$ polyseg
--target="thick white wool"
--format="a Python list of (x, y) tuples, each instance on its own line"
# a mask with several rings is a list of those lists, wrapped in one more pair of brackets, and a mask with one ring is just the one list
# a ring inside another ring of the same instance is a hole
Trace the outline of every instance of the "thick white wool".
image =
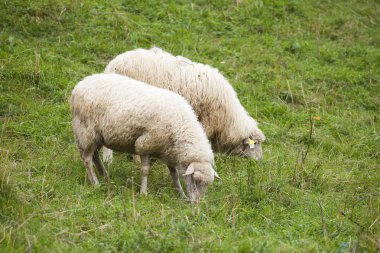
[[(119, 55), (108, 64), (105, 70), (106, 73), (118, 73), (144, 82), (158, 87), (167, 89), (179, 94), (189, 101), (205, 130), (207, 135), (216, 151), (230, 152), (242, 145), (243, 140), (249, 137), (260, 143), (264, 141), (265, 137), (259, 128), (255, 120), (250, 117), (239, 101), (236, 93), (229, 83), (218, 70), (207, 65), (193, 62), (186, 58), (179, 56), (174, 56), (158, 48), (153, 48), (149, 50), (143, 49), (132, 50)], [(261, 145), (257, 149), (261, 157)]]
[[(121, 75), (113, 74), (94, 74), (79, 82), (72, 92), (71, 101), (71, 108), (75, 138), (80, 152), (83, 158), (84, 153), (99, 149), (103, 145), (113, 150), (141, 155), (151, 155), (159, 157), (169, 166), (185, 168), (194, 162), (206, 162), (214, 165), (214, 158), (210, 144), (202, 127), (198, 121), (191, 107), (184, 98), (170, 91), (154, 87)], [(212, 171), (208, 173), (213, 176)]]

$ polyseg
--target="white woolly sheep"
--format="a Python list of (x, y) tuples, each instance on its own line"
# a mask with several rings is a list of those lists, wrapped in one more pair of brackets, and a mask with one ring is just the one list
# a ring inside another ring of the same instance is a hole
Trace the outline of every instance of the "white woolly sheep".
[[(204, 128), (207, 136), (211, 140), (213, 151), (235, 154), (245, 157), (252, 157), (258, 160), (262, 159), (262, 150), (261, 143), (265, 140), (265, 136), (259, 128), (257, 123), (247, 112), (243, 107), (238, 99), (237, 94), (229, 83), (218, 70), (210, 66), (190, 61), (189, 59), (179, 56), (176, 57), (158, 48), (153, 48), (149, 50), (143, 49), (132, 50), (117, 56), (106, 66), (105, 73), (118, 73), (149, 84), (172, 91), (181, 95), (190, 103)], [(112, 151), (104, 149), (104, 159), (108, 162), (112, 162)]]
[(100, 184), (93, 169), (94, 163), (101, 175), (107, 173), (98, 155), (99, 148), (105, 146), (113, 150), (140, 155), (142, 162), (141, 172), (142, 176), (141, 183), (141, 194), (147, 194), (147, 177), (150, 165), (149, 156), (155, 156), (161, 158), (167, 165), (177, 190), (183, 194), (176, 169), (186, 171), (184, 175), (188, 194), (192, 201), (199, 200), (204, 194), (208, 184), (213, 183), (214, 175), (218, 177), (212, 166), (215, 163), (211, 146), (201, 125), (198, 121), (190, 105), (179, 95), (169, 91), (151, 86), (124, 76), (113, 74), (96, 74), (86, 78), (77, 84), (72, 92), (71, 101), (72, 122), (77, 146), (92, 184)]

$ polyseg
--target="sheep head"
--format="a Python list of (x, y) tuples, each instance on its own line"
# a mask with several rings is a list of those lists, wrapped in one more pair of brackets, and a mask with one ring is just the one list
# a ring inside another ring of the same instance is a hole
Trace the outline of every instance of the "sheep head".
[(242, 157), (253, 158), (257, 160), (262, 160), (263, 156), (262, 148), (262, 144), (265, 140), (265, 136), (260, 129), (256, 128), (254, 131), (250, 136), (242, 140), (240, 144), (231, 152)]
[(208, 185), (212, 183), (215, 177), (221, 179), (213, 168), (212, 164), (207, 162), (193, 162), (188, 166), (184, 175), (183, 175), (185, 179), (187, 192), (191, 202), (198, 202), (204, 195), (207, 189)]

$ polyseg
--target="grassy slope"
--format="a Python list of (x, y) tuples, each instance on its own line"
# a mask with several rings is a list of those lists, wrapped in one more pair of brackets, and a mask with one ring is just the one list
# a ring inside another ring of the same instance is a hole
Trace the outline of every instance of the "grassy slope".
[[(296, 252), (333, 251), (344, 252), (354, 250), (373, 252), (380, 243), (379, 221), (373, 222), (380, 216), (379, 185), (379, 120), (380, 5), (373, 1), (244, 1), (238, 5), (232, 1), (179, 1), (164, 3), (157, 1), (63, 1), (4, 1), (0, 3), (0, 243), (0, 251), (22, 251), (30, 249), (37, 251), (111, 251), (131, 249), (135, 251), (257, 251)], [(218, 172), (225, 179), (209, 188), (205, 202), (199, 207), (193, 207), (178, 198), (166, 169), (158, 162), (154, 165), (149, 182), (149, 197), (138, 197), (139, 167), (126, 161), (123, 155), (117, 155), (111, 169), (112, 181), (96, 189), (89, 184), (74, 144), (67, 101), (71, 90), (80, 79), (89, 74), (102, 71), (107, 62), (122, 51), (156, 45), (169, 51), (219, 68), (235, 87), (244, 106), (260, 123), (267, 136), (265, 147), (265, 161), (261, 163), (221, 155), (217, 157)], [(320, 121), (314, 120), (315, 129), (305, 163), (300, 165), (301, 151), (306, 149), (310, 127), (309, 115), (322, 117)]]

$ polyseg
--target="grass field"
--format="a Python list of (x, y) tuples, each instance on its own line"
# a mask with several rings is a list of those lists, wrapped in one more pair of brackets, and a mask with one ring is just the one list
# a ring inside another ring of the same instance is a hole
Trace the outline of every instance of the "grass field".
[[(148, 252), (380, 252), (380, 140), (379, 136), (380, 80), (380, 5), (378, 1), (306, 1), (258, 1), (79, 1), (37, 1), (1, 0), (0, 5), (0, 252)], [(268, 140), (264, 143), (264, 161), (260, 162), (221, 155), (216, 156), (217, 171), (224, 181), (213, 183), (200, 206), (193, 206), (178, 197), (166, 168), (157, 160), (154, 165), (149, 180), (147, 197), (139, 197), (139, 166), (128, 161), (123, 154), (117, 154), (110, 168), (111, 181), (96, 189), (90, 185), (74, 143), (68, 101), (72, 88), (86, 75), (102, 71), (113, 57), (127, 50), (155, 45), (173, 53), (219, 68), (235, 88), (242, 103), (251, 115), (258, 120)]]

